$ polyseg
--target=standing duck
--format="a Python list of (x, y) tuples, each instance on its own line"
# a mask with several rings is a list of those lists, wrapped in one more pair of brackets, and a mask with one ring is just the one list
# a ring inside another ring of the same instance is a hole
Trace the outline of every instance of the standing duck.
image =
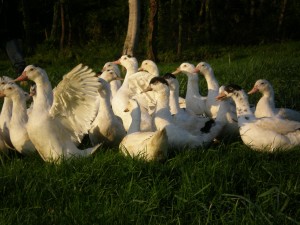
[(219, 108), (219, 103), (216, 99), (216, 97), (219, 93), (219, 85), (217, 79), (216, 79), (212, 68), (208, 63), (204, 62), (201, 62), (196, 66), (195, 71), (197, 73), (199, 73), (203, 75), (207, 83), (208, 92), (205, 103), (206, 103), (206, 109), (205, 111), (208, 117), (215, 118), (216, 118)]
[(128, 130), (131, 123), (131, 119), (130, 115), (126, 114), (124, 110), (127, 106), (129, 99), (134, 96), (139, 102), (141, 110), (141, 131), (152, 131), (152, 121), (148, 111), (148, 101), (144, 97), (144, 96), (139, 93), (143, 90), (136, 79), (130, 78), (135, 76), (135, 74), (138, 70), (138, 63), (135, 57), (132, 57), (127, 55), (123, 55), (120, 59), (113, 63), (119, 64), (126, 68), (126, 74), (122, 85), (116, 94), (116, 95), (112, 100), (112, 106), (114, 113), (122, 119), (125, 129)]
[(89, 131), (89, 137), (93, 145), (100, 143), (102, 143), (106, 146), (112, 147), (114, 146), (118, 146), (123, 138), (126, 134), (123, 124), (121, 119), (114, 114), (111, 107), (110, 98), (111, 93), (109, 87), (109, 82), (110, 82), (117, 78), (116, 73), (112, 70), (105, 70), (102, 74), (107, 80), (107, 81), (99, 77), (100, 86), (99, 87), (99, 108), (98, 113)]
[[(0, 117), (0, 135), (2, 136), (4, 144), (5, 144), (2, 149), (3, 149), (4, 152), (8, 152), (8, 149), (12, 149), (14, 148), (11, 142), (9, 132), (9, 125), (12, 114), (12, 106), (13, 104), (11, 99), (9, 98), (4, 98), (4, 100), (2, 106)], [(9, 82), (13, 81), (13, 79), (9, 77), (5, 76), (1, 77), (0, 78), (0, 91), (2, 90), (5, 85)]]
[[(103, 72), (107, 70), (113, 70), (119, 79), (115, 79), (110, 82), (109, 83), (110, 88), (111, 92), (111, 99), (115, 96), (118, 90), (121, 86), (122, 85), (121, 80), (124, 80), (121, 77), (121, 73), (119, 68), (118, 65), (117, 65), (112, 62), (106, 62), (103, 67), (101, 72)], [(101, 77), (104, 79), (106, 78)]]
[(210, 119), (210, 118), (206, 117), (198, 116), (191, 111), (183, 108), (180, 108), (179, 103), (179, 83), (175, 76), (174, 75), (170, 73), (166, 73), (163, 77), (168, 83), (169, 84), (170, 94), (169, 101), (170, 111), (172, 115), (173, 118), (173, 122), (180, 127), (181, 127), (187, 130), (193, 134), (199, 134), (200, 131)]
[(195, 114), (200, 115), (205, 115), (206, 113), (206, 97), (202, 96), (199, 91), (199, 80), (198, 75), (195, 71), (195, 67), (193, 64), (185, 62), (180, 65), (172, 74), (176, 75), (180, 73), (181, 72), (187, 75), (188, 79), (187, 88), (185, 99), (186, 108), (194, 112)]
[(26, 126), (28, 120), (27, 111), (26, 101), (26, 97), (23, 90), (13, 82), (11, 82), (6, 84), (0, 92), (0, 96), (11, 99), (13, 103), (12, 111), (12, 115), (9, 124), (9, 128), (10, 138), (13, 145), (16, 150), (20, 153), (24, 155), (29, 155), (33, 153), (36, 153), (36, 149), (29, 138), (27, 131)]
[(87, 156), (93, 153), (99, 146), (96, 146), (82, 150), (78, 149), (75, 143), (76, 141), (80, 142), (83, 135), (90, 129), (91, 123), (95, 116), (94, 102), (98, 94), (99, 83), (98, 85), (96, 74), (86, 66), (80, 64), (65, 75), (53, 92), (52, 87), (47, 74), (42, 68), (30, 65), (25, 68), (21, 76), (16, 79), (16, 81), (31, 80), (36, 83), (36, 98), (26, 127), (30, 139), (44, 161), (59, 162), (63, 159), (67, 159), (76, 156)]

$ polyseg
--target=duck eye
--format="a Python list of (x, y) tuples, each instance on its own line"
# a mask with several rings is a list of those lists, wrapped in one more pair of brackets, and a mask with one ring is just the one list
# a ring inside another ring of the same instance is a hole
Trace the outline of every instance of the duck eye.
[(264, 85), (266, 83), (263, 82), (260, 84)]

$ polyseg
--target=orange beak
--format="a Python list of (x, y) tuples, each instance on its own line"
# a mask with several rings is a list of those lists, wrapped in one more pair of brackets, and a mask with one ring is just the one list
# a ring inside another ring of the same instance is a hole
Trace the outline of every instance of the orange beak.
[(181, 72), (180, 68), (178, 68), (173, 72), (171, 73), (174, 75), (176, 75), (180, 73)]
[(3, 91), (0, 91), (0, 97), (5, 97), (5, 95)]
[(220, 101), (224, 100), (227, 96), (226, 96), (225, 92), (221, 92), (217, 97), (216, 95), (216, 100)]
[(120, 59), (117, 60), (112, 62), (114, 64), (121, 65)]
[(201, 71), (197, 68), (195, 68), (193, 72), (195, 73), (199, 73)]
[(253, 89), (248, 92), (248, 94), (252, 94), (258, 92), (259, 91), (257, 87), (255, 86), (254, 85)]
[(23, 71), (23, 72), (19, 77), (14, 80), (15, 82), (19, 81), (23, 81), (28, 80), (28, 75), (27, 77), (26, 71)]

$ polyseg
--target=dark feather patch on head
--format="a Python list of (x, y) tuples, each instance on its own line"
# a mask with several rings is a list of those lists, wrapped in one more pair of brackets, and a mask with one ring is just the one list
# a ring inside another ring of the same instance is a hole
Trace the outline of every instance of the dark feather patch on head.
[(234, 84), (229, 84), (225, 86), (224, 90), (229, 93), (231, 93), (235, 91), (239, 91), (243, 89), (238, 85)]
[(167, 81), (162, 77), (154, 77), (150, 80), (149, 84), (156, 84), (159, 83), (157, 82), (162, 83), (166, 85), (169, 86)]
[(171, 73), (167, 73), (162, 77), (165, 79), (170, 79), (171, 78), (176, 79), (176, 76)]

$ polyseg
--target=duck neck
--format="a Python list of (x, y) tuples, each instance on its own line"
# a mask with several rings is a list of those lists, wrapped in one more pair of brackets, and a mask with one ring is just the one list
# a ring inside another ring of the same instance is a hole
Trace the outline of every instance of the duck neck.
[(198, 82), (199, 80), (198, 75), (194, 73), (187, 74), (188, 76), (188, 81), (186, 94), (186, 98), (188, 98), (190, 96), (200, 96), (199, 90), (199, 86)]
[(138, 66), (136, 65), (131, 64), (130, 66), (126, 67), (126, 74), (123, 82), (122, 87), (125, 86), (123, 87), (128, 88), (129, 78), (130, 76), (138, 71)]
[(0, 121), (0, 125), (2, 130), (3, 122), (4, 124), (7, 118), (11, 118), (12, 112), (12, 107), (13, 103), (11, 99), (6, 97), (5, 96), (1, 112)]
[(36, 86), (36, 96), (34, 104), (34, 108), (43, 109), (47, 109), (48, 111), (51, 107), (53, 102), (53, 93), (51, 84), (47, 76), (42, 76), (35, 80)]
[(157, 67), (158, 66), (153, 66), (153, 69), (152, 67), (151, 71), (148, 72), (154, 76), (159, 76), (159, 71)]
[(174, 90), (170, 90), (170, 94), (169, 101), (170, 110), (171, 114), (176, 114), (180, 111), (179, 100), (179, 90), (178, 88)]
[(24, 94), (20, 93), (19, 93), (16, 95), (12, 96), (13, 105), (11, 121), (11, 124), (17, 125), (18, 124), (26, 124), (28, 120), (27, 111), (26, 102)]
[(213, 71), (207, 71), (204, 75), (205, 78), (207, 83), (208, 89), (209, 90), (213, 90), (218, 92), (219, 88), (219, 85), (214, 75)]
[(135, 132), (139, 132), (140, 130), (141, 117), (141, 113), (139, 105), (136, 103), (135, 107), (133, 108), (131, 112), (131, 116), (132, 120), (128, 130), (127, 133), (130, 134)]
[(250, 108), (249, 104), (248, 97), (244, 91), (239, 91), (241, 92), (237, 92), (236, 95), (233, 95), (233, 99), (236, 105), (236, 108), (237, 116), (240, 123), (240, 119), (243, 120), (247, 119), (245, 120), (255, 119), (255, 117), (253, 113)]
[(108, 92), (104, 93), (100, 92), (99, 108), (99, 112), (103, 113), (105, 115), (110, 116), (108, 115), (113, 115), (113, 111), (112, 109), (110, 100), (111, 94), (109, 89), (105, 90)]
[(163, 129), (165, 126), (170, 124), (172, 120), (172, 117), (169, 106), (169, 90), (165, 91), (163, 91), (155, 92), (156, 98), (156, 108), (154, 120), (155, 124), (157, 129)]
[(274, 93), (274, 92), (272, 88), (268, 89), (270, 90), (264, 92), (263, 95), (264, 96), (261, 98), (265, 98), (269, 104), (269, 106), (273, 109), (275, 109)]

